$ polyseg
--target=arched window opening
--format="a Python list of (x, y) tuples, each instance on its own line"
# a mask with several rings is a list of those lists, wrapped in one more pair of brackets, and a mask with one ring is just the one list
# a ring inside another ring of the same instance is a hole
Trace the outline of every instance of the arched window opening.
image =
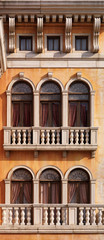
[(85, 170), (78, 168), (79, 169), (72, 170), (69, 175), (68, 180), (68, 202), (71, 203), (90, 203), (90, 179), (88, 174)]
[(75, 82), (70, 85), (69, 90), (69, 126), (74, 127), (85, 127), (89, 126), (90, 122), (90, 104), (89, 106), (90, 95), (89, 86), (88, 88), (87, 84), (83, 83), (79, 81), (80, 82)]
[(59, 86), (54, 82), (50, 81), (43, 84), (40, 91), (40, 125), (43, 127), (57, 127), (61, 126), (61, 90)]
[(61, 179), (60, 175), (56, 170), (52, 169), (49, 169), (45, 170), (41, 173), (40, 178), (40, 203), (61, 203)]
[(28, 127), (33, 125), (33, 92), (31, 86), (27, 83), (23, 81), (18, 81), (20, 82), (15, 83), (12, 88), (12, 125), (13, 127), (17, 127), (21, 126), (24, 127)]
[(15, 204), (15, 203), (19, 204), (20, 203), (31, 203), (33, 202), (32, 185), (32, 177), (31, 173), (27, 170), (22, 168), (15, 170), (12, 175), (11, 182), (11, 203)]

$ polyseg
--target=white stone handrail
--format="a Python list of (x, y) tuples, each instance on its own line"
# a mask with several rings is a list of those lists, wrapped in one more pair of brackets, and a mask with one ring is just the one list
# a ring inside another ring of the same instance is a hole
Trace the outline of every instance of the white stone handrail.
[(90, 226), (100, 226), (104, 225), (104, 204), (52, 204), (4, 204), (0, 204), (0, 207), (2, 211), (2, 214), (1, 225), (5, 226), (5, 228), (9, 226), (22, 226), (20, 227), (27, 225), (31, 226), (32, 225), (41, 226), (46, 225), (55, 226), (59, 226), (62, 228), (66, 226), (73, 226), (71, 225), (77, 226), (81, 226), (85, 227), (89, 225)]
[(97, 148), (97, 134), (98, 128), (96, 127), (35, 127), (31, 126), (33, 127), (4, 127), (4, 149), (8, 151), (15, 150), (37, 150), (35, 151), (42, 150), (46, 150), (44, 149), (51, 150), (61, 150), (65, 151), (74, 150), (83, 150), (95, 152)]

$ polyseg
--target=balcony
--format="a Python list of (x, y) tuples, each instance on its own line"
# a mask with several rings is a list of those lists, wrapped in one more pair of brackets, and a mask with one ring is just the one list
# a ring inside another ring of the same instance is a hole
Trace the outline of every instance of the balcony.
[(19, 150), (25, 150), (42, 151), (46, 150), (67, 151), (91, 151), (93, 155), (97, 148), (97, 132), (98, 128), (96, 127), (71, 127), (63, 128), (65, 127), (57, 128), (52, 127), (54, 128), (49, 127), (45, 128), (41, 127), (37, 128), (33, 127), (27, 127), (29, 128), (23, 127), (4, 127), (4, 150), (8, 151)]
[(61, 233), (73, 233), (71, 232), (77, 233), (84, 232), (89, 233), (94, 233), (103, 232), (104, 234), (104, 205), (93, 204), (66, 204), (68, 205), (60, 204), (7, 204), (9, 205), (4, 204), (0, 204), (0, 210), (1, 214), (0, 221), (0, 232), (16, 233), (18, 229), (20, 233), (24, 233), (28, 232), (33, 233)]

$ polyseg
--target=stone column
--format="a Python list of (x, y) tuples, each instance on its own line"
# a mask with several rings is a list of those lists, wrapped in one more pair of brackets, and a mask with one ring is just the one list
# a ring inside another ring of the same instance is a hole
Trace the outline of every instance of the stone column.
[(90, 189), (90, 200), (91, 204), (95, 204), (95, 186), (96, 180), (91, 180)]
[(5, 181), (5, 204), (10, 204), (10, 180), (8, 179), (3, 180)]

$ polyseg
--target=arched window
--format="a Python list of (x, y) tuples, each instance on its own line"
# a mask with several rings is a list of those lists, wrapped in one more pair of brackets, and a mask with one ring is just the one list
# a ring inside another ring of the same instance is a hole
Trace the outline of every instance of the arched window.
[(15, 170), (12, 175), (11, 180), (11, 203), (31, 203), (33, 202), (32, 187), (32, 177), (31, 173), (27, 170), (22, 168)]
[(61, 179), (60, 175), (56, 170), (52, 169), (49, 169), (45, 170), (41, 173), (40, 178), (40, 203), (61, 203)]
[(44, 127), (57, 127), (61, 126), (61, 90), (59, 86), (54, 82), (50, 81), (43, 84), (40, 90), (40, 121), (40, 125)]
[(90, 122), (90, 107), (89, 100), (90, 94), (89, 87), (83, 82), (77, 81), (73, 83), (72, 83), (69, 88), (69, 126), (73, 127), (77, 126), (82, 127), (80, 126), (85, 127), (89, 126)]
[(88, 174), (85, 170), (78, 168), (79, 169), (72, 170), (69, 175), (68, 180), (68, 202), (71, 203), (90, 203), (90, 179)]
[(21, 126), (24, 127), (32, 126), (33, 122), (33, 94), (31, 86), (27, 83), (23, 81), (18, 81), (20, 82), (15, 83), (12, 88), (12, 126), (15, 127)]

